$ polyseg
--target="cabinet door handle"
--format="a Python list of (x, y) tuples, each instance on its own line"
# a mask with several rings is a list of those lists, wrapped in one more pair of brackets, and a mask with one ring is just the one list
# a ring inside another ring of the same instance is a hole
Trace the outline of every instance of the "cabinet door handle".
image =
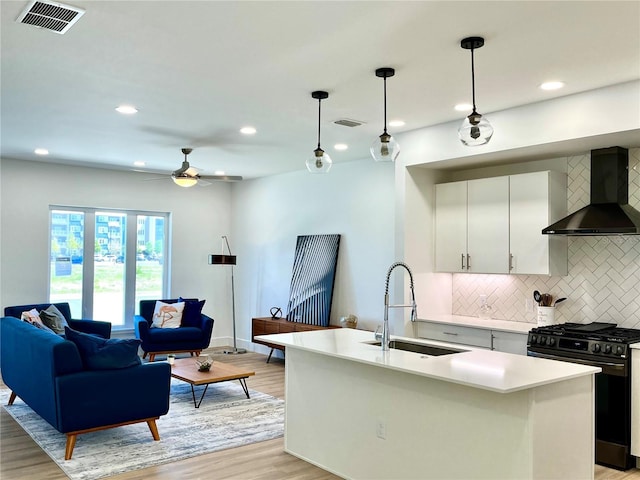
[(471, 258), (469, 254), (467, 254), (467, 267), (466, 267), (468, 271), (471, 267), (470, 260)]
[(509, 271), (513, 270), (514, 269), (513, 262), (513, 254), (510, 253), (509, 256)]
[(465, 268), (465, 256), (462, 252), (461, 257), (461, 269), (464, 270)]
[(450, 332), (443, 331), (443, 334), (447, 335), (456, 336), (458, 335), (458, 333)]

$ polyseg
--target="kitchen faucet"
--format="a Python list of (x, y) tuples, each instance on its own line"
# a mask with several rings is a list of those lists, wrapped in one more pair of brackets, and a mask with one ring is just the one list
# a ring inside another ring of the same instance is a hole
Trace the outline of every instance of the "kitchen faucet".
[[(380, 340), (382, 349), (384, 351), (388, 351), (390, 338), (388, 315), (389, 311), (389, 308), (411, 308), (411, 321), (414, 322), (417, 320), (417, 306), (415, 300), (414, 284), (411, 270), (404, 262), (395, 262), (390, 267), (387, 273), (385, 287), (385, 292), (384, 303), (385, 307), (384, 312), (384, 318), (382, 334), (376, 332), (375, 336), (376, 340)], [(390, 276), (393, 270), (400, 266), (405, 268), (409, 274), (410, 279), (411, 299), (411, 304), (407, 305), (389, 305), (389, 286)]]

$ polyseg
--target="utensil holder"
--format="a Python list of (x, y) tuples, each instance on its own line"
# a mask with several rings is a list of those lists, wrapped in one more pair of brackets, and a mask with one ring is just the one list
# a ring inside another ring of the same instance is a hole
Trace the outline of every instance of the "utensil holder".
[(537, 306), (537, 326), (547, 326), (555, 324), (555, 307), (549, 306)]

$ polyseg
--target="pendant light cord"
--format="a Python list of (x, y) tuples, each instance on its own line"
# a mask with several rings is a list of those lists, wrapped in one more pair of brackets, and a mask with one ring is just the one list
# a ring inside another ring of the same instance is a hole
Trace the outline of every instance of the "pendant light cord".
[(474, 60), (474, 50), (472, 47), (471, 52), (471, 61), (472, 83), (472, 94), (473, 112), (476, 112), (475, 90), (475, 81)]
[(321, 99), (318, 99), (319, 104), (318, 109), (318, 149), (321, 149), (320, 144), (320, 133), (321, 125), (320, 127), (321, 121)]
[(387, 105), (386, 86), (386, 82), (387, 76), (383, 77), (384, 85), (384, 134), (387, 134)]

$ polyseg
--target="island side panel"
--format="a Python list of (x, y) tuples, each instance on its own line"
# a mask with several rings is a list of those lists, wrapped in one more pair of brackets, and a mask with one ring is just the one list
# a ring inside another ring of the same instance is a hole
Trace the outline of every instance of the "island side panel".
[(531, 432), (529, 425), (530, 390), (505, 395), (346, 360), (288, 347), (286, 367), (286, 401), (285, 450), (290, 453), (346, 478), (363, 479), (416, 478), (506, 479), (531, 478), (532, 455)]
[[(595, 468), (595, 379), (593, 375), (582, 377), (539, 387), (532, 390), (530, 422), (533, 433), (533, 478), (549, 480), (565, 480), (570, 478), (583, 479), (594, 479)], [(571, 476), (567, 476), (567, 472), (571, 472)]]
[[(501, 394), (355, 362), (288, 347), (286, 369), (286, 402), (285, 449), (290, 453), (346, 478), (363, 479), (404, 478), (544, 479), (593, 478), (593, 375), (508, 394)], [(487, 375), (498, 373), (488, 369)], [(573, 438), (584, 435), (587, 440)]]

